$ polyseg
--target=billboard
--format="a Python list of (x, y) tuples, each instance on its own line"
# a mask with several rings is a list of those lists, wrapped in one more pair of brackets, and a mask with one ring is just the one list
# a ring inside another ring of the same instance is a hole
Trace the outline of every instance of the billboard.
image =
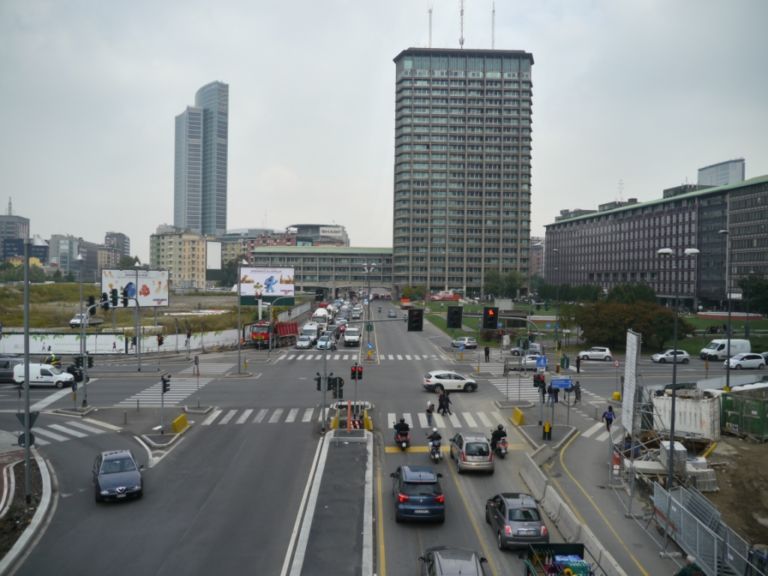
[(279, 297), (294, 298), (294, 268), (258, 268), (242, 267), (240, 271), (241, 296), (243, 300), (250, 299), (261, 299), (273, 301)]
[(140, 307), (169, 306), (169, 289), (168, 285), (169, 275), (168, 271), (156, 271), (139, 269), (129, 270), (114, 270), (104, 269), (102, 272), (101, 291), (110, 294), (112, 289), (117, 289), (119, 296), (122, 300), (123, 288), (127, 291), (129, 307), (134, 307), (137, 298)]

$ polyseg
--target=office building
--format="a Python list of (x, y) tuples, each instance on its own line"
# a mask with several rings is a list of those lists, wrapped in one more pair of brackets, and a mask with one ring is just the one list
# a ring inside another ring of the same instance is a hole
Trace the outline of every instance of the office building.
[(349, 237), (344, 226), (332, 224), (295, 224), (288, 227), (286, 232), (290, 234), (294, 234), (296, 238), (296, 245), (303, 246), (350, 246)]
[(732, 184), (736, 184), (745, 180), (745, 159), (736, 159), (711, 165), (699, 169), (697, 181), (698, 185), (703, 186), (722, 186)]
[(396, 56), (396, 114), (393, 242), (393, 279), (396, 293), (408, 286), (425, 286), (428, 293), (446, 290), (457, 290), (472, 296), (483, 295), (484, 276), (492, 269), (504, 273), (515, 271), (527, 278), (530, 229), (531, 184), (532, 54), (523, 51), (408, 48)]
[(176, 118), (175, 139), (174, 198), (174, 226), (179, 229), (186, 230), (205, 235), (220, 235), (226, 233), (228, 137), (228, 85), (221, 82), (213, 82), (200, 88), (196, 94), (194, 106), (190, 106)]
[(156, 233), (150, 236), (150, 268), (154, 270), (168, 270), (170, 287), (174, 290), (204, 290), (206, 286), (206, 277), (207, 241), (206, 237), (188, 230), (181, 230), (172, 226), (162, 225), (157, 228)]
[(124, 256), (130, 256), (130, 240), (128, 236), (122, 233), (116, 232), (107, 232), (105, 236), (105, 240), (104, 244), (106, 248), (117, 255), (117, 260)]

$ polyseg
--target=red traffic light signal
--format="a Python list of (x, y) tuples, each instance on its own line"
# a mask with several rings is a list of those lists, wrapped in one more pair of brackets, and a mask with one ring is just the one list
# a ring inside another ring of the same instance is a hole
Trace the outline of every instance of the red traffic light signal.
[(351, 379), (353, 380), (357, 380), (359, 381), (363, 379), (363, 366), (361, 365), (353, 365), (351, 368)]
[(498, 307), (484, 307), (483, 312), (483, 320), (482, 325), (483, 329), (488, 329), (492, 330), (498, 327)]

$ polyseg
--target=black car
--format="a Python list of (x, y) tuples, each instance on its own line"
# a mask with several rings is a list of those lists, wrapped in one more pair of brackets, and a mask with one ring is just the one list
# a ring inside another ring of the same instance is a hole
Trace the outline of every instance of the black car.
[(428, 466), (401, 466), (390, 476), (394, 479), (393, 489), (395, 512), (395, 518), (398, 523), (404, 520), (422, 520), (443, 522), (445, 518), (445, 498), (439, 480), (443, 476)]
[(130, 450), (104, 451), (96, 457), (93, 467), (94, 496), (97, 502), (109, 500), (119, 500), (131, 498), (141, 498), (143, 494), (143, 480), (141, 471), (144, 466), (139, 466)]
[(486, 573), (483, 565), (488, 561), (473, 550), (446, 546), (437, 546), (426, 549), (423, 555), (419, 557), (421, 564), (420, 575), (425, 576), (451, 576), (459, 574), (463, 576), (484, 576)]

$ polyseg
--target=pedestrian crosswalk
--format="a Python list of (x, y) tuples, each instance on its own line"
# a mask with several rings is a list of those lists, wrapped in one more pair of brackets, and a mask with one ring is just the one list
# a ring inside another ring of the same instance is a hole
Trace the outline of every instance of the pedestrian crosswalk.
[[(45, 446), (74, 439), (81, 439), (89, 436), (101, 434), (119, 429), (108, 424), (90, 420), (81, 421), (70, 420), (60, 423), (53, 423), (45, 425), (38, 424), (31, 430), (35, 438), (35, 445), (40, 446)], [(21, 434), (21, 430), (12, 432), (15, 436)]]
[(466, 428), (471, 430), (486, 429), (491, 430), (499, 424), (503, 424), (507, 422), (506, 418), (496, 411), (482, 412), (484, 411), (472, 412), (461, 411), (443, 416), (433, 413), (433, 425), (429, 424), (425, 413), (418, 413), (415, 419), (411, 413), (387, 413), (387, 429), (392, 430), (396, 422), (402, 417), (412, 429), (427, 429), (434, 427), (441, 429), (451, 428), (456, 429)]
[[(162, 403), (166, 406), (174, 406), (179, 404), (213, 380), (213, 378), (205, 377), (173, 377), (170, 382), (170, 389), (164, 396)], [(133, 407), (137, 406), (137, 402), (140, 407), (157, 407), (161, 406), (162, 382), (158, 382), (147, 388), (119, 402), (117, 406)]]
[[(326, 353), (313, 352), (299, 353), (286, 353), (279, 356), (275, 359), (275, 362), (286, 361), (310, 361), (323, 360), (324, 356), (329, 361), (334, 361), (338, 360), (347, 361), (352, 361), (359, 360), (360, 355), (359, 351), (351, 352), (334, 351)], [(417, 361), (432, 360), (444, 362), (445, 358), (438, 354), (415, 354), (393, 353), (379, 353), (377, 358), (381, 361)]]
[(201, 423), (201, 426), (221, 426), (231, 424), (236, 426), (250, 424), (277, 424), (281, 423), (292, 424), (305, 424), (322, 419), (322, 410), (318, 407), (290, 408), (277, 407), (273, 408), (226, 409), (218, 408), (211, 411)]
[(532, 375), (519, 375), (511, 375), (507, 378), (489, 378), (488, 382), (492, 385), (508, 400), (522, 400), (535, 402), (539, 401), (540, 397), (539, 389), (533, 386)]
[[(619, 429), (618, 430), (617, 422), (614, 423), (610, 432), (605, 429), (605, 425), (602, 421), (594, 424), (580, 435), (584, 438), (592, 439), (598, 442), (604, 442), (610, 438), (613, 444), (620, 442), (623, 436), (623, 432)], [(600, 434), (595, 435), (600, 429), (604, 429)]]

